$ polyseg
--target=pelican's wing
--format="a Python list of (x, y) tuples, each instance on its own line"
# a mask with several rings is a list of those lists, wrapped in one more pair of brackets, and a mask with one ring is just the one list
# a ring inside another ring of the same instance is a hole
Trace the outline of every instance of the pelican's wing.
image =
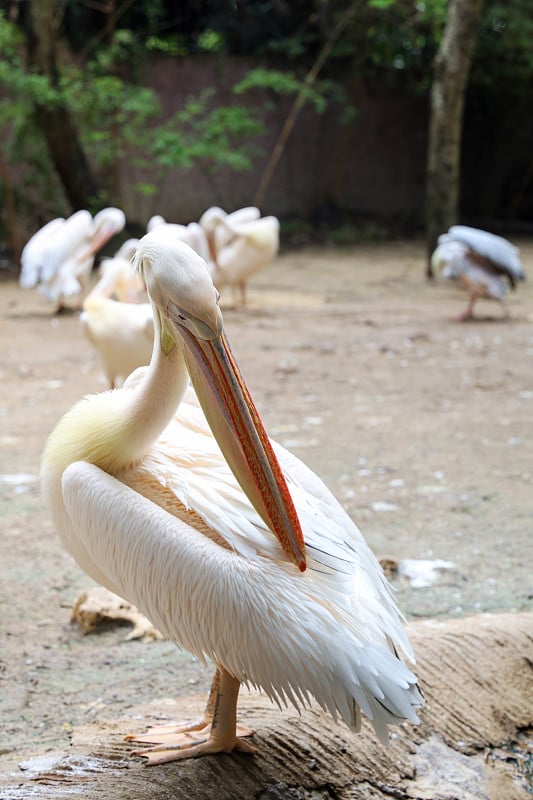
[(56, 218), (46, 224), (29, 239), (22, 251), (21, 256), (21, 265), (20, 284), (22, 288), (33, 288), (40, 280), (44, 262), (44, 257), (47, 245), (58, 232), (65, 222), (64, 218)]
[(259, 219), (261, 215), (260, 210), (256, 207), (243, 207), (227, 214), (226, 219), (227, 223), (231, 225), (237, 225), (241, 223), (244, 223)]
[(219, 231), (225, 231), (224, 225), (220, 225), (216, 230), (215, 235), (217, 255), (217, 270), (214, 278), (214, 282), (218, 289), (227, 284), (245, 282), (254, 274), (270, 263), (277, 255), (279, 248), (279, 223), (276, 217), (265, 217), (258, 220), (234, 226), (226, 231), (234, 231), (224, 245), (220, 246), (218, 236)]
[[(401, 620), (381, 567), (355, 524), (323, 482), (297, 458), (277, 444), (273, 443), (299, 517), (306, 544), (308, 564), (314, 583), (341, 608), (356, 614), (357, 619), (380, 637), (394, 641), (412, 658), (412, 651), (401, 626)], [(147, 481), (155, 480), (163, 487), (172, 491), (180, 503), (192, 510), (212, 529), (217, 531), (236, 552), (253, 561), (263, 556), (277, 563), (285, 561), (283, 552), (275, 536), (263, 522), (240, 487), (223, 456), (208, 426), (202, 411), (194, 402), (194, 395), (191, 402), (182, 403), (174, 419), (142, 461)], [(128, 473), (120, 477), (127, 483), (131, 482)], [(132, 385), (139, 379), (136, 375), (127, 382)], [(178, 453), (174, 444), (179, 439), (181, 447)]]
[[(308, 705), (311, 695), (336, 718), (339, 714), (354, 729), (360, 728), (359, 704), (385, 743), (387, 739), (386, 725), (406, 718), (417, 723), (416, 708), (422, 701), (413, 673), (385, 647), (376, 645), (360, 620), (351, 620), (330, 602), (322, 590), (287, 563), (275, 564), (265, 558), (260, 566), (216, 545), (181, 519), (177, 519), (93, 464), (75, 462), (66, 469), (62, 479), (63, 500), (72, 523), (71, 551), (80, 565), (98, 582), (136, 605), (164, 634), (200, 658), (209, 658), (221, 664), (240, 681), (260, 687), (277, 703), (293, 702), (297, 707)], [(288, 599), (294, 613), (286, 613)]]
[(519, 280), (523, 280), (525, 276), (517, 248), (504, 238), (488, 232), (466, 226), (457, 225), (450, 228), (448, 233), (454, 240), (462, 242), (480, 255), (489, 260), (512, 278)]
[[(279, 245), (279, 221), (277, 217), (273, 216), (268, 216), (257, 219), (242, 221), (243, 220), (229, 221), (227, 216), (222, 222), (219, 227), (221, 229), (226, 228), (229, 233), (233, 236), (244, 238), (252, 243), (257, 247), (268, 247), (270, 250), (275, 244), (276, 250)], [(216, 238), (217, 246), (221, 246), (223, 244)]]
[(52, 282), (64, 263), (74, 257), (78, 249), (85, 244), (92, 225), (92, 217), (89, 211), (80, 210), (69, 217), (58, 231), (58, 235), (53, 238), (53, 246), (47, 247), (43, 262), (43, 268), (41, 280), (45, 283)]
[[(209, 527), (218, 532), (234, 550), (249, 558), (254, 558), (259, 553), (276, 560), (285, 560), (283, 551), (278, 541), (259, 516), (242, 490), (223, 456), (200, 407), (191, 403), (181, 403), (175, 417), (143, 459), (142, 469), (149, 474), (163, 487), (172, 491), (178, 501), (188, 509), (193, 510)], [(127, 484), (136, 476), (126, 472), (122, 477)], [(138, 380), (138, 373), (128, 379), (127, 385), (134, 385)], [(179, 450), (175, 445), (178, 440), (180, 444)]]
[(73, 261), (75, 260), (71, 258), (59, 264), (56, 271), (48, 274), (48, 279), (42, 280), (38, 288), (40, 293), (50, 301), (57, 302), (62, 298), (74, 297), (81, 292), (82, 287), (78, 279)]
[(412, 659), (412, 649), (401, 625), (403, 621), (392, 595), (392, 590), (380, 565), (357, 526), (322, 480), (294, 454), (273, 442), (276, 455), (283, 469), (301, 524), (308, 553), (308, 566), (315, 576), (315, 580), (336, 603), (350, 612), (369, 630), (374, 630), (399, 645), (407, 656)]
[(186, 229), (187, 233), (182, 240), (190, 246), (210, 265), (211, 258), (207, 236), (204, 230), (199, 223), (193, 222), (188, 224)]

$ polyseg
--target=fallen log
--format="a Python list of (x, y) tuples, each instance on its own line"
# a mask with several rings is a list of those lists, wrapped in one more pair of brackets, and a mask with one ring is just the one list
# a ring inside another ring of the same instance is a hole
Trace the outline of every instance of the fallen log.
[(127, 719), (92, 723), (73, 731), (71, 750), (30, 777), (41, 785), (38, 797), (61, 797), (61, 788), (68, 788), (68, 797), (113, 800), (128, 798), (216, 800), (386, 800), (529, 800), (528, 783), (531, 779), (531, 764), (527, 762), (533, 726), (533, 614), (482, 615), (449, 621), (433, 620), (415, 623), (410, 631), (417, 658), (417, 673), (427, 701), (418, 728), (407, 724), (391, 731), (390, 747), (381, 746), (368, 723), (363, 725), (362, 735), (355, 735), (315, 707), (299, 714), (291, 708), (280, 710), (260, 695), (244, 692), (239, 703), (239, 719), (255, 729), (254, 743), (259, 747), (259, 755), (229, 754), (147, 768), (131, 752), (136, 748), (123, 740), (126, 732), (142, 732), (144, 726), (170, 719), (182, 721), (200, 716), (206, 698), (154, 699), (133, 709)]

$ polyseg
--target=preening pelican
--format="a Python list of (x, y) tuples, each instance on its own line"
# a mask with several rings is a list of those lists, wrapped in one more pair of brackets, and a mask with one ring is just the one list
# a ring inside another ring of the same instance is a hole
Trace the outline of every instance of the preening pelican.
[[(212, 256), (230, 241), (233, 236), (231, 232), (231, 225), (245, 224), (259, 219), (261, 215), (260, 210), (256, 207), (251, 206), (238, 209), (229, 213), (225, 212), (221, 207), (211, 207), (206, 210), (200, 218), (199, 223), (205, 232), (213, 250)], [(224, 219), (228, 225), (221, 224)]]
[[(276, 702), (305, 706), (314, 698), (324, 709), (358, 731), (363, 711), (383, 741), (387, 740), (387, 724), (417, 720), (416, 709), (423, 702), (413, 674), (399, 656), (413, 657), (399, 613), (381, 569), (354, 523), (317, 476), (293, 455), (269, 440), (226, 339), (217, 293), (205, 262), (185, 244), (159, 236), (156, 230), (142, 238), (134, 261), (144, 278), (154, 311), (154, 348), (149, 368), (130, 377), (122, 389), (86, 397), (67, 413), (50, 436), (43, 454), (41, 476), (43, 491), (52, 519), (67, 549), (94, 580), (136, 605), (163, 634), (201, 659), (215, 662), (215, 676), (204, 719), (198, 724), (128, 737), (151, 746), (139, 751), (152, 764), (217, 752), (255, 751), (244, 736), (252, 732), (236, 727), (237, 696), (241, 682), (262, 689)], [(190, 379), (201, 407), (185, 401)]]
[(83, 296), (87, 290), (95, 255), (111, 237), (123, 229), (126, 221), (123, 211), (116, 208), (105, 208), (93, 217), (89, 211), (83, 210), (76, 212), (67, 219), (57, 219), (46, 225), (29, 240), (21, 254), (21, 266), (20, 285), (24, 288), (32, 288), (37, 286), (39, 291), (58, 308), (80, 308)]
[(444, 278), (457, 282), (468, 292), (469, 300), (467, 307), (457, 318), (462, 321), (474, 318), (474, 306), (477, 300), (481, 298), (496, 300), (501, 303), (504, 313), (509, 316), (504, 300), (507, 290), (505, 277), (513, 290), (517, 281), (524, 280), (525, 276), (517, 248), (504, 238), (485, 231), (465, 226), (457, 225), (450, 228), (447, 233), (439, 237), (437, 247), (432, 255), (432, 265), (435, 272), (441, 271)]
[(128, 375), (139, 367), (149, 364), (152, 352), (154, 331), (151, 303), (137, 303), (140, 293), (144, 293), (144, 284), (140, 275), (134, 272), (130, 261), (120, 255), (134, 251), (138, 240), (131, 239), (124, 243), (116, 255), (112, 258), (103, 260), (100, 269), (100, 279), (84, 301), (80, 321), (85, 335), (100, 356), (109, 387), (112, 389), (121, 384)]
[(260, 217), (259, 209), (252, 207), (243, 208), (229, 214), (216, 206), (207, 210), (200, 219), (200, 223), (207, 236), (211, 258), (213, 264), (212, 277), (215, 285), (220, 291), (227, 285), (232, 286), (234, 291), (239, 293), (239, 302), (242, 307), (246, 304), (246, 286), (251, 277), (274, 260), (279, 250), (279, 221), (275, 216)]

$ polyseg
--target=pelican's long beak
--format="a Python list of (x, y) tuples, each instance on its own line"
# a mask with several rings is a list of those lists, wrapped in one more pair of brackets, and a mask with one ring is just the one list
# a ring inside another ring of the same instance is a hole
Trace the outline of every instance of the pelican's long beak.
[(120, 228), (111, 223), (103, 226), (95, 235), (94, 238), (88, 246), (86, 250), (82, 251), (81, 255), (78, 257), (78, 261), (84, 261), (93, 256), (103, 247), (112, 236), (119, 232)]
[(184, 352), (190, 376), (200, 402), (213, 433), (226, 459), (241, 487), (266, 524), (275, 534), (288, 558), (303, 572), (306, 568), (305, 545), (298, 517), (284, 477), (252, 398), (232, 354), (230, 347), (223, 330), (214, 338), (207, 339), (199, 338), (185, 328), (179, 328), (185, 344)]

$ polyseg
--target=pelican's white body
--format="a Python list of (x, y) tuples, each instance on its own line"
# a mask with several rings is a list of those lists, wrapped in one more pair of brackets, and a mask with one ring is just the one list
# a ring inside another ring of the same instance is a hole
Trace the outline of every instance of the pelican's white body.
[(100, 267), (101, 277), (96, 285), (84, 301), (80, 321), (85, 335), (99, 354), (109, 386), (113, 388), (121, 384), (128, 375), (139, 367), (149, 364), (152, 352), (154, 331), (152, 307), (150, 303), (138, 303), (139, 296), (144, 292), (144, 286), (139, 276), (135, 274), (129, 259), (136, 249), (137, 239), (125, 242), (113, 259), (105, 259)]
[(61, 421), (50, 437), (43, 457), (41, 475), (44, 496), (55, 525), (67, 549), (94, 580), (135, 604), (164, 634), (202, 660), (208, 658), (243, 683), (263, 689), (273, 700), (303, 705), (314, 699), (335, 717), (339, 716), (352, 728), (359, 729), (361, 709), (370, 718), (379, 736), (386, 741), (386, 724), (417, 720), (415, 708), (422, 703), (414, 674), (399, 660), (398, 651), (413, 657), (399, 614), (381, 568), (352, 520), (317, 476), (285, 449), (275, 446), (303, 530), (308, 568), (303, 572), (288, 561), (280, 543), (252, 506), (226, 462), (200, 408), (189, 395), (187, 370), (179, 347), (162, 347), (166, 340), (158, 319), (164, 308), (176, 307), (182, 316), (183, 300), (172, 289), (163, 289), (162, 279), (174, 281), (164, 269), (164, 253), (159, 243), (161, 278), (149, 288), (154, 306), (157, 335), (150, 367), (131, 376), (121, 390), (93, 395), (78, 403)]

